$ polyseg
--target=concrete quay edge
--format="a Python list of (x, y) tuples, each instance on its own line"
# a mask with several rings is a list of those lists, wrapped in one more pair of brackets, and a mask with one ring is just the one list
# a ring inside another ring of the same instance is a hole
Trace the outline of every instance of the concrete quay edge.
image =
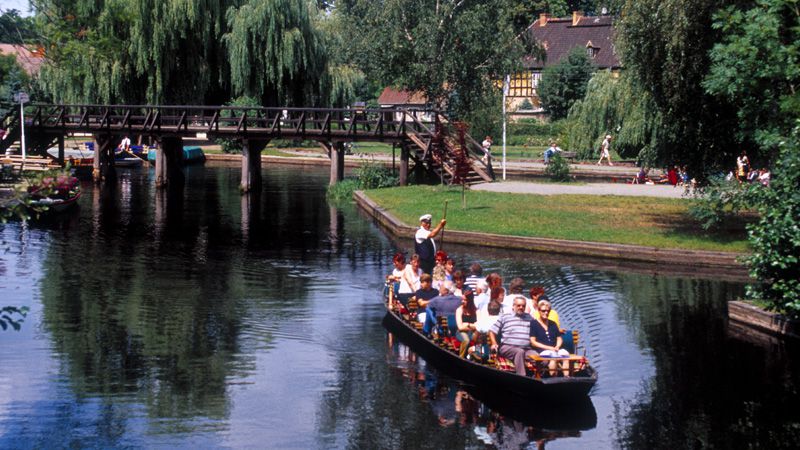
[[(737, 253), (676, 249), (665, 249), (653, 247), (622, 244), (576, 241), (545, 238), (500, 235), (487, 233), (447, 230), (447, 237), (460, 243), (491, 247), (526, 250), (545, 253), (554, 253), (573, 256), (584, 256), (608, 259), (622, 260), (700, 268), (723, 272), (729, 275), (734, 275), (743, 279), (747, 277), (747, 271), (744, 265), (737, 260), (742, 254)], [(399, 237), (406, 236), (411, 237), (416, 229), (404, 223), (360, 191), (356, 191), (353, 196), (358, 206), (392, 234)]]

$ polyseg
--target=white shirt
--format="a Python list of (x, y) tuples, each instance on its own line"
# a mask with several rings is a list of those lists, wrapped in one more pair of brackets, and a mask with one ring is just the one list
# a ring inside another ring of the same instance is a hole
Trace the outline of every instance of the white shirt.
[(131, 142), (129, 138), (127, 137), (126, 137), (121, 141), (120, 146), (120, 148), (125, 149), (129, 148), (131, 146)]
[[(419, 280), (422, 273), (422, 269), (417, 269), (417, 273), (415, 274), (411, 265), (412, 264), (407, 264), (405, 268), (401, 273), (399, 293), (404, 294), (413, 293), (420, 288), (420, 284)], [(407, 279), (410, 279), (413, 285), (409, 285)]]
[[(422, 244), (422, 242), (430, 237), (431, 231), (427, 230), (421, 227), (416, 231), (415, 239), (418, 244)], [(436, 248), (435, 239), (430, 239), (433, 244), (433, 252), (436, 253)]]

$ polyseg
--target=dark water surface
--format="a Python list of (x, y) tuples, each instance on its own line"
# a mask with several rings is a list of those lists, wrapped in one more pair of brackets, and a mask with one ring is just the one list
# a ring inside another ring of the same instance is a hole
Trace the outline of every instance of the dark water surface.
[(588, 404), (576, 406), (575, 417), (556, 416), (547, 422), (526, 413), (548, 409), (545, 403), (503, 405), (442, 374), (390, 336), (382, 326), (381, 279), (389, 270), (395, 244), (351, 206), (331, 207), (324, 198), (328, 171), (272, 167), (264, 172), (264, 192), (258, 197), (239, 197), (239, 167), (196, 167), (188, 169), (185, 190), (157, 194), (148, 169), (122, 172), (117, 189), (98, 190), (86, 183), (79, 211), (40, 224), (0, 224), (0, 304), (32, 308), (20, 331), (0, 331), (0, 448), (125, 447), (344, 448), (521, 448), (543, 444), (548, 448), (684, 448), (797, 447), (800, 443), (797, 349), (783, 344), (754, 344), (732, 335), (726, 325), (726, 302), (742, 294), (743, 286), (737, 283), (582, 268), (569, 263), (545, 264), (533, 254), (483, 253), (476, 247), (454, 255), (462, 267), (477, 259), (489, 270), (545, 285), (563, 322), (581, 330), (589, 356), (601, 375)]

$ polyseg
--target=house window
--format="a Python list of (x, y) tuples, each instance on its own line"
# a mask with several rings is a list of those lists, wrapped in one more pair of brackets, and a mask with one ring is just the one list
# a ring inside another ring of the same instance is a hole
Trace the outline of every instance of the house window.
[(592, 46), (587, 46), (587, 54), (589, 58), (595, 58), (599, 50), (599, 48), (591, 47)]
[(510, 77), (509, 92), (509, 97), (530, 97), (533, 93), (534, 88), (532, 74), (529, 72), (519, 72), (514, 74)]

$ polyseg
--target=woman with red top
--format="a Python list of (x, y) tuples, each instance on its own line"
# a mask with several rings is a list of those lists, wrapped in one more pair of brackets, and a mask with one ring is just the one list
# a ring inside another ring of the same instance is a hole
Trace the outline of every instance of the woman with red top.
[(456, 336), (460, 343), (459, 354), (461, 357), (465, 357), (470, 342), (476, 330), (477, 314), (477, 310), (474, 301), (474, 295), (472, 290), (466, 290), (462, 297), (462, 304), (456, 310), (455, 315), (458, 332)]

